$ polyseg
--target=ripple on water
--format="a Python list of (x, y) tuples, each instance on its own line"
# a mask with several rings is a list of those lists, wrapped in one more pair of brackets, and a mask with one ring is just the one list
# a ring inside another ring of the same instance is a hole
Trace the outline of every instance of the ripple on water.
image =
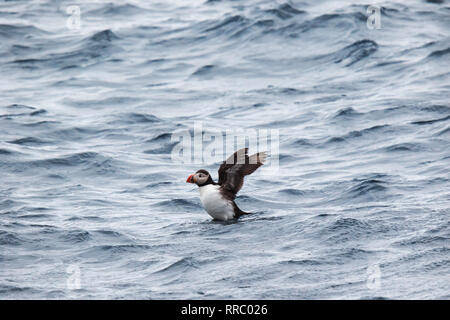
[(198, 262), (193, 258), (190, 257), (186, 258), (182, 258), (154, 272), (154, 273), (158, 274), (165, 273), (172, 274), (176, 273), (185, 272), (191, 269), (197, 269), (198, 267)]
[(18, 233), (0, 230), (0, 245), (11, 246), (19, 246), (24, 244), (28, 241), (18, 235)]
[(87, 231), (83, 230), (70, 230), (61, 235), (60, 237), (62, 241), (75, 244), (85, 242), (91, 240), (92, 238), (91, 234)]

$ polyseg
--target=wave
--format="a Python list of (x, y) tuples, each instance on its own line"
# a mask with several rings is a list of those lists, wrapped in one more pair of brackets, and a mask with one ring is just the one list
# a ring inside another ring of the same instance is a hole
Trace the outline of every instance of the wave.
[(315, 144), (312, 140), (308, 139), (300, 138), (301, 139), (297, 139), (290, 143), (291, 146), (298, 147), (311, 147), (315, 145)]
[(95, 43), (103, 43), (107, 42), (107, 43), (120, 39), (115, 33), (108, 29), (101, 31), (96, 33), (88, 38), (86, 39), (89, 41)]
[(123, 50), (120, 46), (114, 45), (113, 42), (120, 39), (117, 35), (110, 30), (108, 29), (96, 33), (84, 39), (76, 45), (72, 45), (64, 52), (46, 52), (40, 57), (26, 58), (16, 59), (11, 62), (13, 65), (17, 65), (22, 68), (41, 69), (57, 69), (66, 70), (71, 68), (76, 69), (85, 66), (92, 65), (98, 62), (105, 62), (105, 58)]
[(92, 163), (93, 160), (99, 159), (104, 160), (106, 158), (95, 152), (82, 152), (80, 153), (76, 153), (61, 157), (33, 161), (31, 164), (36, 167), (45, 167), (49, 168), (61, 166), (76, 166), (84, 164)]
[(128, 239), (128, 237), (124, 234), (117, 231), (112, 230), (98, 229), (100, 230), (95, 230), (91, 232), (94, 234), (96, 234), (109, 237), (116, 239)]
[(345, 191), (345, 197), (353, 200), (357, 199), (365, 201), (378, 201), (382, 199), (386, 199), (389, 184), (384, 175), (375, 175), (370, 177), (361, 179), (354, 179), (355, 184)]
[(36, 293), (40, 291), (35, 289), (36, 288), (20, 286), (12, 285), (0, 284), (0, 295), (4, 296), (2, 295), (14, 294), (14, 296), (19, 293), (28, 293), (32, 292)]
[(35, 219), (39, 220), (40, 219), (49, 221), (47, 220), (49, 220), (55, 217), (54, 216), (50, 214), (39, 213), (37, 214), (27, 214), (17, 215), (16, 218), (18, 219), (22, 219), (26, 220)]
[(32, 171), (36, 169), (45, 169), (53, 172), (58, 169), (77, 168), (77, 174), (99, 174), (105, 177), (106, 175), (117, 174), (123, 170), (119, 161), (107, 156), (94, 152), (78, 152), (80, 153), (75, 153), (51, 158), (16, 162), (5, 162), (2, 164), (6, 169), (6, 167), (15, 172), (23, 172)]
[(103, 16), (107, 17), (120, 16), (125, 16), (130, 17), (128, 16), (136, 15), (142, 13), (146, 9), (130, 4), (117, 5), (113, 3), (107, 3), (100, 8), (88, 11), (84, 13), (88, 16)]
[(443, 135), (448, 134), (450, 133), (450, 126), (438, 132), (436, 135), (439, 136)]
[(166, 142), (170, 140), (173, 134), (166, 132), (164, 133), (159, 134), (154, 137), (150, 139), (145, 141), (146, 142)]
[(16, 25), (4, 24), (0, 24), (0, 38), (7, 39), (13, 39), (15, 42), (18, 39), (23, 39), (32, 37), (41, 36), (48, 34), (48, 32), (31, 25)]
[(350, 107), (339, 110), (334, 116), (334, 118), (338, 119), (343, 118), (354, 118), (358, 116), (363, 115), (361, 113)]
[(88, 241), (92, 239), (92, 238), (91, 234), (87, 231), (83, 230), (71, 230), (60, 236), (60, 240), (67, 242), (72, 243), (74, 244)]
[(298, 189), (288, 188), (286, 189), (282, 189), (277, 192), (282, 193), (284, 193), (288, 195), (301, 196), (302, 196), (306, 193), (303, 191)]
[(263, 94), (276, 95), (281, 96), (290, 95), (290, 96), (305, 95), (307, 92), (306, 91), (301, 89), (290, 87), (281, 87), (270, 85), (267, 88), (255, 90), (255, 93)]
[(438, 50), (434, 51), (428, 55), (428, 58), (440, 58), (446, 55), (450, 54), (450, 47), (442, 50)]
[(336, 137), (332, 137), (328, 139), (325, 143), (326, 144), (333, 144), (337, 143), (346, 142), (349, 140), (356, 138), (363, 138), (367, 139), (368, 134), (372, 134), (375, 135), (378, 139), (378, 137), (382, 136), (383, 133), (391, 132), (394, 130), (391, 126), (387, 125), (378, 125), (360, 130), (355, 130), (350, 132), (345, 135)]
[(278, 8), (265, 10), (265, 12), (275, 16), (283, 20), (289, 19), (301, 14), (306, 14), (306, 11), (297, 9), (293, 7), (289, 4), (285, 3), (280, 5), (277, 7)]
[(206, 65), (196, 70), (192, 75), (193, 76), (202, 76), (214, 74), (217, 71), (215, 70), (218, 68), (213, 65)]
[(399, 144), (394, 144), (384, 148), (385, 151), (388, 152), (416, 152), (421, 151), (425, 148), (424, 147), (422, 144), (416, 143), (397, 143)]
[(19, 246), (24, 244), (29, 241), (27, 241), (19, 236), (18, 234), (11, 232), (0, 230), (0, 245)]
[(445, 121), (450, 120), (450, 115), (448, 116), (443, 118), (428, 120), (423, 120), (411, 122), (412, 124), (423, 125), (433, 124), (438, 122), (442, 122)]
[[(88, 127), (72, 127), (51, 131), (48, 134), (48, 136), (56, 140), (65, 141), (78, 141), (90, 138), (105, 131), (105, 129), (96, 129)], [(51, 123), (47, 122), (43, 123), (39, 123), (34, 126), (42, 126), (49, 127), (49, 125), (53, 125), (56, 123), (50, 122)]]
[(148, 149), (143, 152), (146, 154), (157, 154), (164, 155), (171, 154), (172, 151), (174, 146), (178, 144), (175, 142), (173, 143), (169, 143), (162, 146), (151, 148), (153, 149)]
[(279, 262), (279, 264), (286, 265), (291, 265), (310, 266), (317, 266), (327, 264), (330, 262), (322, 261), (318, 260), (308, 259), (297, 260), (291, 259), (292, 260), (288, 260)]
[(65, 219), (68, 221), (91, 221), (104, 222), (105, 220), (104, 218), (96, 216), (72, 216), (72, 217)]
[(251, 20), (246, 18), (243, 16), (239, 15), (235, 15), (235, 16), (228, 17), (224, 19), (220, 22), (211, 27), (208, 28), (204, 30), (204, 32), (209, 33), (213, 31), (214, 31), (216, 35), (230, 33), (235, 33), (237, 29), (247, 25), (251, 22)]
[(346, 67), (350, 66), (368, 57), (378, 50), (378, 45), (375, 41), (364, 39), (366, 40), (361, 40), (353, 43), (334, 53), (334, 62), (339, 63), (343, 62)]
[(0, 200), (0, 209), (10, 209), (16, 205), (20, 205), (21, 204), (20, 202), (8, 199), (4, 199), (6, 200)]
[(443, 244), (447, 243), (450, 239), (450, 237), (446, 236), (436, 235), (425, 235), (423, 236), (416, 236), (408, 239), (395, 242), (395, 245), (409, 247), (419, 245), (428, 245), (438, 243)]
[(329, 226), (325, 229), (329, 232), (332, 233), (343, 231), (347, 231), (350, 230), (355, 232), (358, 231), (366, 231), (370, 229), (370, 224), (354, 218), (340, 218), (334, 222)]
[(161, 182), (157, 182), (146, 185), (145, 188), (150, 188), (148, 189), (156, 188), (161, 186), (165, 186), (174, 184), (173, 182), (167, 181), (159, 181)]
[(119, 254), (134, 253), (141, 253), (151, 249), (151, 246), (147, 245), (139, 244), (118, 244), (116, 245), (99, 245), (91, 247), (82, 253), (82, 255), (95, 256), (106, 253), (115, 255)]
[(43, 109), (37, 109), (37, 108), (25, 105), (17, 104), (13, 104), (5, 107), (4, 106), (6, 113), (4, 113), (0, 114), (0, 118), (6, 118), (4, 117), (12, 118), (10, 117), (29, 116), (34, 116), (41, 115), (47, 113), (47, 110)]
[(336, 31), (344, 29), (352, 29), (356, 24), (365, 23), (367, 17), (360, 12), (352, 12), (350, 13), (329, 13), (320, 15), (311, 19), (300, 22), (294, 22), (276, 29), (270, 30), (267, 32), (286, 35), (292, 38), (298, 38), (304, 33), (309, 33), (315, 31), (322, 31), (325, 29), (332, 29)]
[(437, 104), (439, 105), (433, 105), (421, 107), (421, 110), (427, 112), (435, 112), (441, 114), (450, 114), (450, 106), (446, 105), (441, 105)]
[(337, 261), (343, 263), (343, 260), (352, 259), (362, 258), (363, 259), (370, 257), (374, 251), (361, 249), (362, 248), (348, 247), (350, 248), (338, 249), (331, 255), (339, 260)]
[(36, 146), (48, 144), (50, 142), (42, 140), (38, 138), (32, 137), (26, 137), (24, 138), (17, 139), (15, 140), (9, 141), (9, 143), (13, 144), (29, 146)]
[(190, 269), (194, 268), (194, 269), (198, 268), (198, 264), (196, 260), (193, 258), (182, 258), (161, 269), (153, 272), (157, 274), (162, 273), (168, 273), (172, 274), (173, 273), (178, 274), (181, 272), (185, 272)]
[(170, 209), (177, 208), (181, 209), (182, 211), (189, 210), (199, 210), (199, 204), (196, 202), (191, 201), (184, 199), (169, 199), (171, 200), (167, 200), (161, 201), (155, 204), (155, 206), (166, 208)]
[(122, 113), (115, 116), (116, 120), (110, 121), (109, 124), (144, 124), (157, 123), (162, 121), (161, 119), (151, 114), (138, 113), (134, 112), (129, 112), (131, 113)]
[(14, 151), (3, 148), (0, 148), (0, 155), (12, 155), (16, 153)]

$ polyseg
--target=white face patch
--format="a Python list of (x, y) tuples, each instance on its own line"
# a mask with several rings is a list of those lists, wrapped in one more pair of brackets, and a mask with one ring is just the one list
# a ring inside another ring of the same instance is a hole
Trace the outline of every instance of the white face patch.
[(200, 172), (195, 174), (194, 173), (193, 180), (196, 184), (201, 185), (205, 183), (209, 178), (209, 174), (205, 174), (205, 173)]

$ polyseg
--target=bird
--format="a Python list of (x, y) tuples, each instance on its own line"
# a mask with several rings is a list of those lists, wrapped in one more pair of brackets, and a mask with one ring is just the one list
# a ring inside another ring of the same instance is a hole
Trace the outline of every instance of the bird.
[(185, 182), (195, 184), (199, 187), (201, 202), (204, 208), (211, 217), (215, 220), (226, 221), (236, 219), (250, 213), (242, 211), (235, 202), (236, 195), (242, 187), (244, 182), (244, 177), (256, 171), (267, 160), (267, 152), (258, 152), (248, 157), (248, 148), (242, 148), (222, 162), (218, 171), (218, 183), (214, 182), (208, 171), (201, 169), (188, 177)]

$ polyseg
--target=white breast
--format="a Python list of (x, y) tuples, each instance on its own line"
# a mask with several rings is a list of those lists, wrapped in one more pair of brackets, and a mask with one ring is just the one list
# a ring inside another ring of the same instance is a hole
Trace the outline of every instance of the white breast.
[(219, 191), (220, 186), (216, 185), (208, 184), (210, 185), (203, 186), (199, 188), (200, 192), (200, 199), (203, 206), (210, 216), (211, 216), (215, 219), (226, 221), (226, 220), (233, 219), (234, 215), (233, 207), (231, 202), (223, 198)]

